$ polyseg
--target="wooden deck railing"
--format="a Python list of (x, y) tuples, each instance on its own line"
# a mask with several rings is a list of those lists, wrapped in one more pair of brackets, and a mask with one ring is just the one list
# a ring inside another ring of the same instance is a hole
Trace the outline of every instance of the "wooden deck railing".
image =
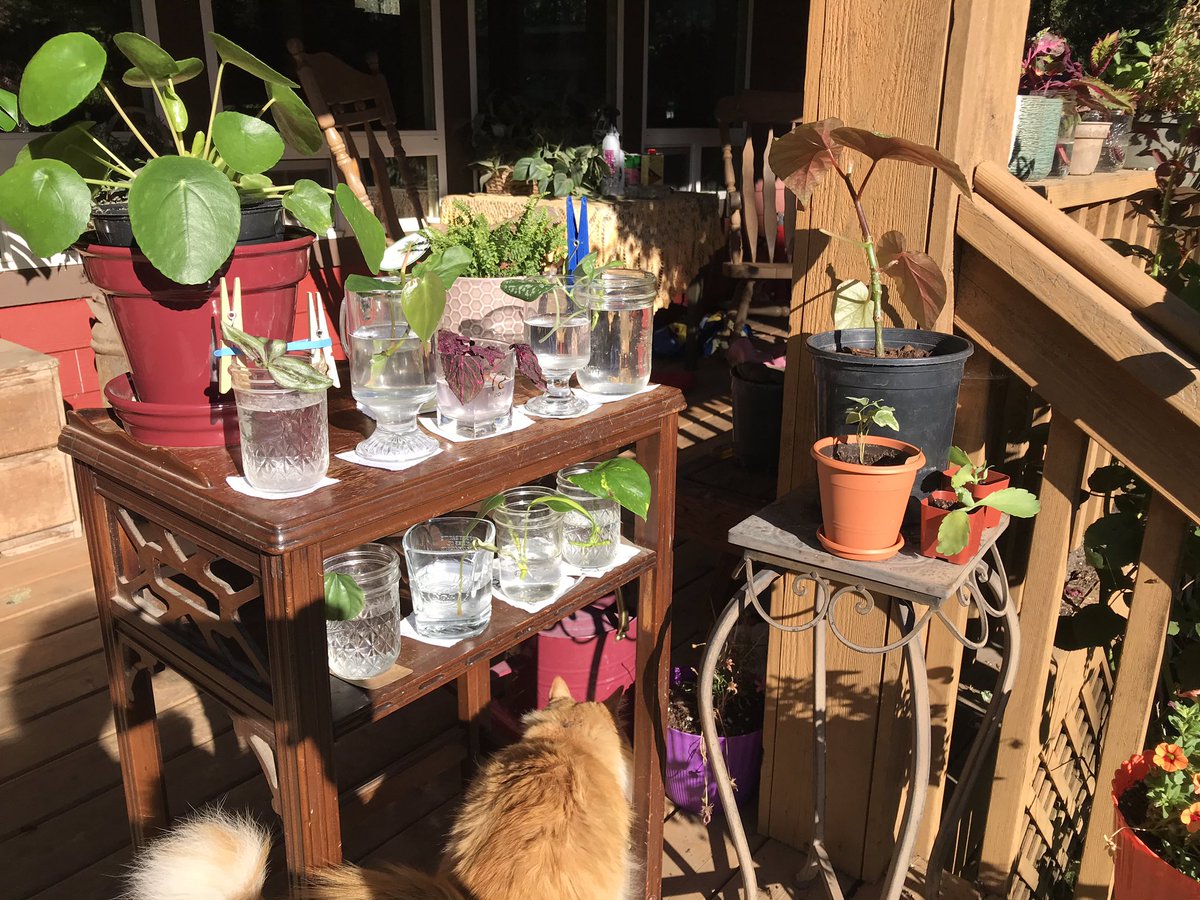
[(1002, 730), (982, 852), (980, 880), (991, 893), (1003, 893), (1023, 841), (1032, 774), (1040, 750), (1050, 662), (1069, 554), (1079, 533), (1074, 521), (1090, 440), (1125, 463), (1154, 489), (1095, 788), (1096, 803), (1088, 822), (1075, 897), (1105, 899), (1112, 871), (1104, 837), (1113, 830), (1107, 785), (1119, 763), (1142, 747), (1161, 662), (1187, 521), (1200, 522), (1200, 333), (1200, 316), (1080, 225), (994, 164), (984, 163), (975, 172), (976, 200), (961, 205), (958, 222), (961, 247), (955, 313), (958, 326), (1052, 406), (1041, 490), (1042, 511), (1034, 521), (1024, 583), (1017, 590), (1024, 644), (1017, 682)]

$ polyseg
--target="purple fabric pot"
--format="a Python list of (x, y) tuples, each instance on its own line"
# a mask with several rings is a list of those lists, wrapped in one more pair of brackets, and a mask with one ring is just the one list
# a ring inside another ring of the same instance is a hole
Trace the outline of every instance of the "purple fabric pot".
[[(700, 814), (704, 799), (705, 765), (701, 755), (702, 736), (667, 728), (665, 786), (667, 795), (677, 807)], [(735, 795), (740, 808), (754, 795), (758, 782), (763, 751), (762, 740), (762, 729), (749, 734), (725, 738), (718, 738), (730, 777), (736, 785)], [(710, 767), (708, 774), (708, 799), (715, 810), (721, 807), (716, 781)]]

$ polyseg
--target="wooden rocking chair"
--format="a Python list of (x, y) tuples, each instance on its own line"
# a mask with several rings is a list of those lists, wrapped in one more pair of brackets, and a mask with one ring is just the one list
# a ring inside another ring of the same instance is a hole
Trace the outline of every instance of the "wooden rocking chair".
[[(792, 254), (795, 232), (796, 204), (794, 194), (785, 190), (783, 211), (777, 208), (776, 178), (769, 165), (768, 152), (774, 137), (787, 131), (802, 118), (802, 95), (797, 93), (748, 91), (717, 102), (716, 113), (723, 150), (724, 170), (729, 212), (729, 261), (723, 264), (723, 274), (739, 282), (732, 335), (740, 335), (749, 315), (755, 282), (762, 279), (790, 280), (792, 276)], [(745, 141), (735, 147), (731, 139), (731, 125), (745, 124)], [(764, 315), (788, 316), (789, 306), (756, 309)], [(780, 211), (783, 215), (785, 239), (782, 248), (777, 247), (776, 234)]]
[(390, 242), (404, 236), (391, 191), (385, 155), (376, 136), (375, 126), (381, 127), (386, 134), (419, 226), (425, 227), (425, 217), (398, 130), (396, 117), (387, 83), (379, 68), (377, 55), (371, 52), (367, 58), (370, 73), (360, 72), (328, 52), (307, 53), (299, 39), (293, 38), (286, 44), (295, 61), (299, 80), (328, 143), (341, 177), (365, 206), (379, 214), (363, 186), (360, 160), (354, 135), (359, 129), (364, 133), (372, 176), (382, 210), (381, 219)]

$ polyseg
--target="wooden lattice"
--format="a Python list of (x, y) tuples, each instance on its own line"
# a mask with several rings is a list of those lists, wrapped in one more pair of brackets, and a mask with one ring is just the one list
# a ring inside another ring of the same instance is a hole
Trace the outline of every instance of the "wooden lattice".
[[(1047, 705), (1048, 732), (1033, 777), (1033, 794), (1025, 816), (1025, 831), (1009, 896), (1010, 900), (1054, 900), (1072, 897), (1077, 865), (1082, 851), (1088, 814), (1098, 790), (1103, 799), (1107, 779), (1097, 776), (1103, 732), (1112, 695), (1112, 677), (1103, 648), (1068, 653), (1056, 651), (1053, 661), (1051, 696)], [(1099, 815), (1111, 815), (1102, 804), (1096, 808)]]
[(171, 531), (125, 509), (117, 508), (116, 517), (133, 552), (118, 559), (118, 597), (166, 627), (177, 630), (179, 638), (201, 653), (215, 657), (263, 685), (270, 681), (261, 620), (261, 587), (258, 577), (205, 549), (178, 538)]

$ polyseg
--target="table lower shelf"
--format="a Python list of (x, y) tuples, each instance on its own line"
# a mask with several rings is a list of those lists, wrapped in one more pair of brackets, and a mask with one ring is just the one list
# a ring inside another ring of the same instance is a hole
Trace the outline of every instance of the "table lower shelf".
[(501, 601), (493, 601), (491, 621), (486, 631), (476, 638), (467, 639), (452, 647), (439, 647), (409, 639), (402, 642), (399, 664), (412, 670), (412, 674), (377, 689), (365, 689), (331, 677), (331, 696), (335, 735), (339, 737), (367, 723), (381, 719), (435, 689), (452, 682), (474, 665), (489, 660), (652, 569), (657, 559), (655, 551), (642, 549), (632, 559), (602, 576), (582, 579), (579, 584), (550, 606), (535, 613), (526, 612)]

